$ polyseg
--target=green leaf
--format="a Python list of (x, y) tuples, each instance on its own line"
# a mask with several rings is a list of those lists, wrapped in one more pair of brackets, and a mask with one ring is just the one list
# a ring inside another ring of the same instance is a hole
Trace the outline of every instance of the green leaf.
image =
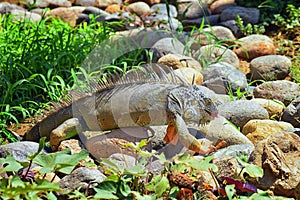
[(24, 183), (19, 177), (20, 176), (13, 176), (12, 180), (11, 181), (11, 186), (14, 188), (25, 188), (25, 184)]
[(119, 199), (119, 197), (114, 194), (110, 191), (102, 190), (104, 189), (95, 188), (94, 189), (96, 192), (95, 196), (94, 194), (94, 199)]
[(125, 181), (121, 179), (119, 183), (118, 193), (119, 193), (124, 197), (126, 197), (130, 194), (131, 190), (127, 183), (126, 181), (125, 183)]
[(37, 152), (31, 155), (27, 156), (29, 160), (33, 160), (43, 149), (45, 145), (45, 143), (46, 137), (42, 137), (39, 142), (39, 147)]
[(235, 187), (234, 185), (226, 185), (225, 188), (226, 193), (229, 200), (232, 200), (233, 197), (236, 192)]
[(259, 177), (263, 177), (263, 169), (260, 167), (256, 165), (247, 163), (248, 162), (243, 161), (240, 157), (236, 157), (237, 161), (245, 168), (242, 170), (242, 174), (246, 173), (249, 174), (250, 177), (255, 177), (253, 178)]
[(163, 193), (166, 192), (169, 187), (170, 187), (169, 182), (167, 178), (163, 176), (155, 176), (152, 180), (151, 182), (146, 185), (145, 186), (145, 187), (147, 190), (155, 192), (157, 195), (158, 196), (162, 196)]
[(3, 172), (15, 172), (24, 167), (20, 164), (20, 163), (16, 161), (12, 155), (9, 155), (5, 158), (0, 158), (0, 163), (4, 166), (6, 166), (2, 169), (0, 169)]
[(130, 167), (125, 169), (124, 173), (127, 174), (129, 174), (135, 176), (145, 176), (147, 175), (147, 171), (145, 167), (146, 166), (140, 165), (135, 165), (137, 166)]

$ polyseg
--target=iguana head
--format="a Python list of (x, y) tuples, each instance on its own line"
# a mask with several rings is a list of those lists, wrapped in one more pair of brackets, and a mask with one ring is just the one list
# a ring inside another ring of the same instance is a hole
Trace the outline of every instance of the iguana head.
[(170, 91), (168, 99), (168, 109), (172, 112), (181, 115), (186, 123), (194, 123), (198, 125), (205, 124), (209, 122), (214, 118), (218, 117), (218, 112), (216, 106), (211, 97), (206, 91), (201, 91), (201, 89), (195, 86), (180, 86)]

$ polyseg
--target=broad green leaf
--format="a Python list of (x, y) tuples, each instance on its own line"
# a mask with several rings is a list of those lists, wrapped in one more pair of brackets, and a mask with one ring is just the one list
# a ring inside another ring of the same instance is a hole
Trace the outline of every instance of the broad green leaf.
[(250, 175), (249, 176), (256, 178), (257, 177), (261, 177), (259, 178), (263, 177), (263, 169), (260, 167), (256, 165), (252, 164), (250, 164), (242, 160), (241, 158), (237, 157), (236, 156), (237, 161), (245, 168), (242, 171), (242, 173), (246, 173)]
[(225, 188), (226, 193), (229, 200), (232, 200), (233, 197), (236, 192), (235, 187), (234, 185), (226, 185)]
[(39, 142), (39, 147), (37, 152), (31, 155), (27, 156), (29, 160), (33, 160), (43, 149), (45, 145), (45, 143), (46, 137), (42, 137)]
[(145, 187), (147, 190), (155, 192), (157, 195), (158, 196), (162, 196), (163, 193), (166, 192), (169, 187), (170, 187), (169, 182), (167, 178), (163, 176), (155, 176), (152, 180), (151, 182), (146, 185), (145, 186)]
[(13, 176), (13, 178), (11, 180), (11, 187), (14, 188), (25, 188), (25, 184), (24, 183), (19, 177), (20, 176)]
[(112, 192), (97, 188), (95, 188), (93, 189), (97, 192), (96, 193), (94, 196), (95, 199), (119, 199), (119, 197), (112, 193)]
[(143, 176), (147, 175), (147, 171), (145, 167), (146, 166), (141, 165), (137, 165), (132, 167), (126, 168), (125, 169), (124, 173), (127, 174), (129, 174), (135, 176)]
[(15, 172), (22, 168), (24, 167), (20, 164), (20, 163), (16, 161), (12, 155), (9, 155), (5, 158), (0, 158), (0, 164), (1, 162), (2, 166), (6, 166), (2, 169), (0, 167), (0, 171), (5, 172)]
[(118, 192), (124, 197), (126, 197), (130, 194), (131, 190), (127, 183), (128, 182), (126, 182), (122, 180), (121, 179), (119, 183)]

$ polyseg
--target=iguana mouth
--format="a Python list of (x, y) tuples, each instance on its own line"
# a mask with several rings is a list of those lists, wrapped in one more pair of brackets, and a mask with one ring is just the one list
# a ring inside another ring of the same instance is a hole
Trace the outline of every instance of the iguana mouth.
[(218, 118), (219, 116), (219, 114), (212, 112), (207, 109), (205, 109), (205, 110), (208, 114), (214, 118)]

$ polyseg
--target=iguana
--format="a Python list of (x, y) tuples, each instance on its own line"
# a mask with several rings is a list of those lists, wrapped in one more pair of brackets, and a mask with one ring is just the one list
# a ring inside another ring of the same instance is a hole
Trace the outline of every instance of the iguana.
[[(207, 154), (215, 149), (211, 145), (207, 151), (202, 150), (202, 144), (193, 136), (189, 132), (187, 128), (187, 124), (193, 123), (198, 125), (207, 123), (217, 116), (217, 110), (213, 101), (200, 90), (197, 86), (189, 85), (176, 75), (172, 69), (156, 64), (141, 69), (135, 70), (116, 81), (111, 81), (107, 83), (98, 83), (92, 87), (93, 92), (70, 103), (63, 105), (32, 128), (25, 138), (27, 140), (36, 140), (43, 136), (49, 137), (51, 131), (66, 120), (70, 118), (74, 115), (79, 116), (78, 120), (83, 127), (88, 130), (102, 130), (102, 131), (127, 127), (145, 127), (159, 125), (168, 125), (166, 135), (164, 141), (169, 142), (180, 140), (184, 146), (191, 150), (203, 154)], [(71, 127), (76, 125), (66, 125), (59, 131), (66, 132)]]

